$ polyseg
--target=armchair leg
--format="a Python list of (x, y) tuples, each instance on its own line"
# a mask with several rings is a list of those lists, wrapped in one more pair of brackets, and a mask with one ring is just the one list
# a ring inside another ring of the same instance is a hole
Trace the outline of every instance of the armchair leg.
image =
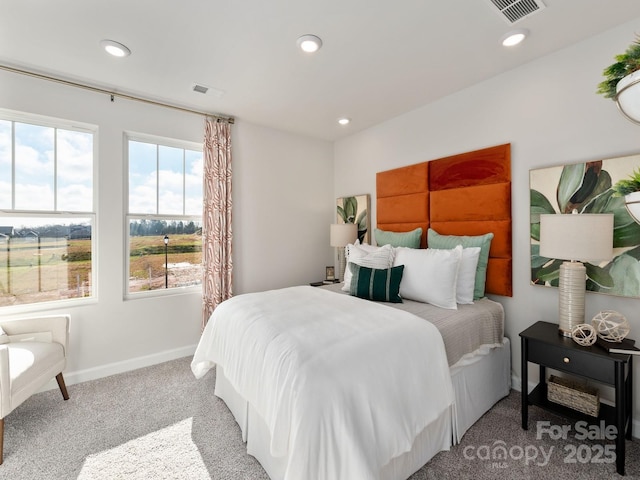
[(66, 387), (62, 373), (59, 373), (56, 377), (57, 382), (62, 394), (64, 400), (68, 400), (69, 396)]

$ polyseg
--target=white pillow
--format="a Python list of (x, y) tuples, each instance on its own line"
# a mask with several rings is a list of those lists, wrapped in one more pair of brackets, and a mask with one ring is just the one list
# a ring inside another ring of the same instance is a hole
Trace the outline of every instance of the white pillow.
[(361, 243), (358, 239), (352, 244), (350, 244), (346, 246), (347, 258), (348, 258), (349, 247), (355, 246), (356, 247), (367, 252), (374, 252), (378, 251), (378, 250), (383, 247), (379, 246), (371, 245), (367, 243)]
[(456, 292), (458, 270), (463, 249), (461, 245), (451, 250), (427, 249), (415, 249), (400, 247), (396, 248), (393, 266), (405, 265), (403, 276), (400, 286), (400, 294), (402, 298), (428, 303), (445, 309), (457, 309)]
[(350, 244), (345, 248), (346, 256), (346, 266), (344, 274), (344, 284), (342, 288), (343, 291), (349, 292), (350, 288), (352, 275), (348, 263), (355, 263), (361, 266), (379, 269), (387, 269), (393, 266), (394, 249), (389, 244), (382, 247), (377, 247), (365, 244), (359, 245)]
[(476, 274), (476, 271), (481, 249), (480, 247), (470, 247), (468, 248), (463, 248), (462, 255), (459, 266), (458, 272), (456, 292), (456, 300), (458, 304), (473, 304)]

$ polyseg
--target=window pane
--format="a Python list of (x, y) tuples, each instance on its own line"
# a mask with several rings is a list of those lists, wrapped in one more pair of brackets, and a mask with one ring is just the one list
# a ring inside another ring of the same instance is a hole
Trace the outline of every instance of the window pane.
[(92, 218), (61, 217), (51, 218), (46, 217), (22, 219), (14, 217), (0, 216), (1, 230), (10, 234), (0, 235), (0, 306), (4, 306), (43, 302), (91, 296)]
[(9, 121), (0, 120), (0, 209), (12, 209), (11, 200), (12, 185), (11, 170), (11, 155), (12, 149), (11, 122)]
[[(130, 235), (129, 240), (130, 263), (129, 276), (129, 292), (132, 293), (151, 290), (198, 285), (202, 283), (202, 225), (200, 221), (180, 220), (158, 220), (130, 219), (129, 224)], [(165, 247), (164, 238), (166, 234), (170, 239)]]
[(54, 128), (19, 123), (15, 122), (15, 209), (22, 210), (54, 210)]
[(159, 183), (158, 187), (159, 195), (159, 214), (183, 214), (183, 182), (184, 178), (183, 165), (183, 156), (184, 150), (179, 148), (170, 147), (159, 145)]
[(129, 141), (129, 213), (143, 213), (157, 214), (157, 145), (133, 141)]
[(201, 216), (203, 207), (203, 155), (201, 151), (185, 150), (185, 214), (190, 215), (196, 215)]
[(81, 211), (88, 212), (93, 211), (93, 135), (89, 133), (57, 129), (57, 173), (58, 177), (57, 190), (57, 210), (62, 211)]

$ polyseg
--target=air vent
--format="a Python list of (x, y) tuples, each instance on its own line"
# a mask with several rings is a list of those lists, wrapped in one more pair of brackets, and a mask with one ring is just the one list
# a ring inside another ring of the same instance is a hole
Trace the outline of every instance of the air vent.
[(543, 0), (487, 0), (497, 9), (499, 14), (507, 23), (512, 24), (516, 23), (526, 17), (538, 12), (546, 7), (542, 1)]
[(206, 94), (209, 89), (210, 88), (202, 85), (195, 84), (193, 87), (193, 91), (204, 94)]

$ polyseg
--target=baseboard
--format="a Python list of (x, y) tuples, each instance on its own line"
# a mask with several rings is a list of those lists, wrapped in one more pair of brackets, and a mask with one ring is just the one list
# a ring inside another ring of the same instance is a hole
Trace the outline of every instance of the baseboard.
[[(640, 438), (640, 420), (633, 419), (632, 422), (632, 438), (636, 439)], [(522, 393), (522, 385), (521, 378), (512, 375), (512, 389)], [(528, 382), (528, 391), (531, 392), (537, 385), (537, 381), (532, 382)], [(612, 405), (615, 403), (610, 399), (601, 397), (601, 402), (607, 404)], [(636, 416), (635, 412), (633, 412), (633, 416)]]
[(511, 388), (520, 392), (521, 392), (521, 378), (512, 373), (511, 382)]
[[(193, 355), (196, 349), (196, 344), (174, 349), (168, 350), (149, 355), (134, 358), (97, 367), (76, 371), (64, 371), (64, 377), (67, 386), (75, 384), (98, 379), (117, 374), (126, 372)], [(58, 388), (56, 381), (53, 379), (39, 391), (44, 391)]]

